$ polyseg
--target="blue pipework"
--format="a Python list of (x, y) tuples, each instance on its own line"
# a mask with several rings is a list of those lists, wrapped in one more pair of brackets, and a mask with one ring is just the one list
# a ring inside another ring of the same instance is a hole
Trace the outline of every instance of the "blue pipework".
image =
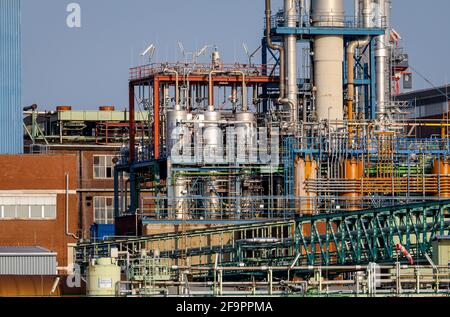
[[(283, 143), (284, 149), (285, 191), (286, 196), (291, 197), (295, 196), (294, 187), (294, 171), (295, 159), (298, 155), (303, 158), (310, 157), (314, 159), (320, 158), (323, 161), (328, 160), (330, 156), (325, 148), (326, 144), (326, 138), (316, 139), (318, 138), (307, 138), (307, 148), (299, 148), (299, 141), (294, 138), (290, 137), (285, 139)], [(431, 156), (440, 161), (441, 157), (446, 157), (450, 156), (450, 148), (449, 139), (419, 139), (397, 138), (392, 141), (393, 147), (393, 151), (396, 155), (392, 164), (400, 164), (399, 156), (404, 156), (409, 170), (412, 165), (411, 159), (411, 155), (415, 155), (419, 157), (423, 155)], [(341, 150), (336, 151), (330, 154), (341, 154), (345, 157), (353, 157), (370, 156), (369, 161), (375, 163), (378, 159), (378, 151), (375, 145), (378, 140), (374, 138), (370, 140), (369, 144), (371, 144), (373, 149), (367, 148), (367, 141), (365, 138), (357, 140), (360, 145), (360, 149), (351, 149), (346, 147)], [(348, 144), (348, 139), (341, 139), (342, 144)]]
[[(376, 42), (375, 37), (385, 34), (385, 28), (367, 28), (355, 27), (354, 21), (346, 21), (346, 27), (328, 27), (312, 26), (308, 24), (303, 26), (289, 27), (277, 24), (272, 27), (272, 39), (281, 43), (283, 36), (289, 35), (297, 35), (297, 42), (313, 41), (314, 36), (322, 36), (326, 35), (335, 36), (343, 36), (346, 44), (356, 38), (367, 36), (371, 38), (370, 43), (369, 62), (370, 66), (357, 63), (354, 69), (362, 68), (364, 77), (355, 80), (355, 86), (362, 86), (365, 93), (365, 106), (366, 120), (375, 120), (377, 116), (376, 113), (376, 60), (375, 56)], [(265, 38), (262, 39), (262, 64), (267, 66), (267, 53), (273, 54), (267, 47)], [(344, 54), (344, 68), (347, 63), (346, 58), (346, 54)], [(344, 71), (344, 79), (343, 83), (346, 84), (347, 77)]]

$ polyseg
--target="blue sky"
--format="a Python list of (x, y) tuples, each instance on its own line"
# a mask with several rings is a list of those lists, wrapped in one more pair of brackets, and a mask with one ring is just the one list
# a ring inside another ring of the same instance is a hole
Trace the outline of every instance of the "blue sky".
[[(140, 63), (139, 54), (151, 43), (157, 43), (155, 60), (160, 61), (181, 59), (177, 45), (179, 40), (189, 52), (206, 44), (217, 45), (225, 62), (245, 61), (245, 54), (242, 48), (243, 41), (251, 48), (256, 48), (259, 44), (263, 28), (264, 0), (158, 0), (22, 0), (23, 38), (23, 105), (37, 103), (41, 109), (52, 109), (58, 105), (70, 105), (82, 109), (94, 109), (102, 105), (114, 105), (121, 110), (127, 106), (127, 84), (129, 67)], [(410, 64), (436, 86), (450, 81), (450, 41), (448, 34), (450, 27), (450, 0), (393, 0), (393, 27), (402, 35), (404, 47), (410, 55)], [(80, 29), (66, 27), (66, 6), (72, 2), (80, 3), (82, 11), (82, 25)], [(428, 88), (429, 84), (414, 73), (415, 89)], [(352, 15), (351, 0), (345, 0), (348, 10), (346, 15)], [(281, 6), (281, 0), (274, 0), (274, 10)]]

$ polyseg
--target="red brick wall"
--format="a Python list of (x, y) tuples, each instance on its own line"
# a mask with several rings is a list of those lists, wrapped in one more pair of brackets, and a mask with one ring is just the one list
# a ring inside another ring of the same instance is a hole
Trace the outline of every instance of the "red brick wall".
[[(11, 190), (57, 190), (57, 215), (56, 220), (0, 220), (0, 246), (41, 246), (57, 253), (58, 266), (64, 266), (68, 265), (67, 250), (67, 244), (77, 242), (73, 238), (66, 235), (65, 193), (66, 185), (65, 174), (69, 173), (69, 190), (73, 192), (76, 190), (76, 155), (31, 155), (13, 156), (8, 155), (0, 157), (0, 190), (4, 191)], [(69, 196), (69, 231), (73, 233), (77, 232), (77, 195), (72, 192)]]
[(76, 155), (77, 159), (76, 165), (77, 185), (77, 189), (81, 189), (78, 194), (78, 219), (77, 217), (78, 228), (83, 238), (88, 239), (90, 235), (90, 227), (93, 223), (94, 219), (94, 210), (93, 205), (95, 196), (101, 196), (114, 197), (114, 179), (94, 179), (94, 155), (109, 155), (114, 156), (119, 152), (115, 149), (105, 149), (97, 150), (85, 149), (81, 148), (66, 149), (51, 148), (54, 153)]

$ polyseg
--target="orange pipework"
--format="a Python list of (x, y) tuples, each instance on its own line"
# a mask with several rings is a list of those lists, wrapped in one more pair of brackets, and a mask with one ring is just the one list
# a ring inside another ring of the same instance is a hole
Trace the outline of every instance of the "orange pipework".
[(437, 189), (436, 196), (446, 198), (450, 198), (450, 162), (448, 158), (443, 157), (439, 160), (435, 160), (433, 164), (433, 174), (437, 175), (438, 184)]
[[(360, 180), (363, 176), (363, 162), (354, 158), (350, 159), (344, 160), (344, 169), (345, 179), (350, 180)], [(347, 203), (348, 205), (348, 210), (357, 210), (361, 208), (361, 205), (357, 198), (361, 196), (361, 192), (352, 191), (354, 192), (344, 193), (341, 197), (349, 198), (348, 201), (344, 199), (344, 204)]]

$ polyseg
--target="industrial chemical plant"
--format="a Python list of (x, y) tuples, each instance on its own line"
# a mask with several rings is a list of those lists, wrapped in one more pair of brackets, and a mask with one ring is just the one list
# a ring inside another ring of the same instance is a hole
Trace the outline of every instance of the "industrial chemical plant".
[[(413, 88), (408, 55), (401, 47), (401, 35), (393, 28), (391, 0), (354, 0), (352, 13), (344, 10), (344, 0), (285, 0), (281, 9), (275, 11), (270, 0), (265, 0), (264, 25), (260, 49), (262, 61), (254, 64), (254, 52), (246, 63), (226, 64), (218, 47), (206, 46), (193, 57), (211, 52), (209, 61), (156, 62), (131, 68), (128, 82), (129, 106), (123, 113), (104, 106), (99, 112), (84, 113), (63, 107), (52, 113), (36, 113), (36, 107), (25, 109), (30, 117), (25, 125), (28, 143), (40, 148), (81, 151), (98, 146), (109, 154), (114, 151), (109, 172), (114, 184), (102, 195), (111, 197), (114, 230), (100, 238), (86, 233), (92, 220), (84, 220), (71, 253), (75, 266), (67, 273), (81, 276), (87, 296), (405, 296), (450, 296), (450, 178), (449, 97), (444, 89), (437, 89), (437, 97), (446, 97), (441, 111), (433, 116), (416, 115), (417, 104), (400, 91)], [(84, 211), (87, 197), (100, 191), (78, 184), (79, 210)]]
[[(343, 0), (285, 1), (282, 10), (272, 12), (270, 0), (265, 0), (265, 32), (262, 42), (262, 64), (225, 64), (216, 48), (208, 65), (195, 62), (159, 63), (131, 68), (129, 84), (130, 140), (115, 164), (115, 220), (127, 230), (115, 234), (122, 236), (132, 233), (135, 237), (107, 239), (101, 242), (82, 241), (76, 248), (76, 261), (91, 280), (95, 280), (100, 269), (114, 277), (110, 295), (145, 295), (328, 294), (372, 295), (377, 294), (449, 294), (448, 248), (450, 177), (448, 118), (412, 120), (413, 106), (398, 98), (400, 84), (412, 88), (407, 56), (400, 47), (399, 35), (391, 26), (391, 0), (354, 1), (354, 12), (344, 12)], [(143, 140), (134, 134), (136, 100), (148, 105), (151, 115), (149, 140)], [(439, 127), (439, 134), (423, 138), (417, 132)], [(95, 286), (87, 292), (103, 292)]]

